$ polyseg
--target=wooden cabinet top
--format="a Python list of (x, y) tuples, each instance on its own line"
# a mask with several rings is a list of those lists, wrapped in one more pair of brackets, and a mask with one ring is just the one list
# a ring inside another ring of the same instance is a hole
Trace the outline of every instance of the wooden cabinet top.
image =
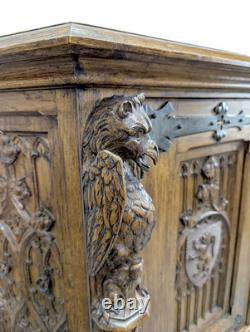
[(198, 47), (164, 40), (74, 23), (67, 23), (59, 25), (0, 37), (0, 88), (10, 88), (36, 86), (66, 85), (70, 84), (99, 85), (137, 86), (142, 87), (149, 86), (161, 88), (185, 88), (226, 89), (249, 92), (250, 86), (250, 57), (227, 52)]

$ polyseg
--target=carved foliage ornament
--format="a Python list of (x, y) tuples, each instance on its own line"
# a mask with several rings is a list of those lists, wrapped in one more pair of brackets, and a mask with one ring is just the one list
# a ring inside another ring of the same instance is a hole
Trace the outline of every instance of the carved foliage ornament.
[[(152, 126), (143, 106), (144, 94), (132, 97), (118, 96), (103, 99), (93, 110), (88, 117), (83, 138), (83, 164), (82, 177), (87, 236), (88, 268), (90, 278), (92, 305), (92, 317), (96, 324), (102, 329), (110, 331), (129, 331), (138, 325), (139, 321), (148, 315), (149, 305), (149, 296), (142, 284), (142, 274), (143, 262), (138, 253), (143, 249), (150, 239), (155, 222), (155, 210), (151, 199), (140, 182), (140, 172), (148, 171), (152, 163), (156, 163), (158, 158), (158, 150), (156, 145), (149, 136)], [(124, 301), (126, 307), (120, 308), (115, 308), (115, 302), (117, 298)], [(112, 301), (109, 309), (104, 308), (102, 301), (107, 298)], [(135, 299), (134, 305), (128, 309), (127, 305), (129, 299)]]
[[(32, 196), (28, 183), (33, 182), (34, 187), (37, 179), (35, 158), (48, 158), (48, 145), (46, 139), (39, 137), (31, 137), (9, 136), (0, 131), (0, 254), (0, 326), (2, 332), (23, 332), (66, 331), (65, 318), (63, 307), (62, 271), (59, 252), (54, 237), (50, 231), (55, 221), (53, 216), (47, 208), (38, 205), (38, 197), (33, 197), (36, 202), (37, 209), (34, 213), (27, 207)], [(24, 171), (21, 160), (28, 160), (26, 165), (30, 165), (29, 174), (34, 174), (33, 178), (20, 177), (16, 175)]]

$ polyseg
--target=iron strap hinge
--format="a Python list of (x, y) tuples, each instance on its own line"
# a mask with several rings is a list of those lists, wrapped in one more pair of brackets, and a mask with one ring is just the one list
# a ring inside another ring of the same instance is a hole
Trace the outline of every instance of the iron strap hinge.
[(147, 104), (147, 111), (152, 123), (153, 128), (150, 135), (157, 144), (160, 150), (167, 151), (175, 138), (209, 131), (213, 132), (212, 136), (217, 141), (219, 141), (225, 137), (227, 129), (235, 127), (242, 131), (243, 126), (250, 124), (250, 115), (246, 115), (242, 109), (237, 115), (228, 114), (228, 105), (224, 102), (219, 103), (212, 111), (210, 116), (178, 116), (172, 115), (174, 109), (171, 102), (167, 102), (164, 106), (157, 110), (154, 110)]

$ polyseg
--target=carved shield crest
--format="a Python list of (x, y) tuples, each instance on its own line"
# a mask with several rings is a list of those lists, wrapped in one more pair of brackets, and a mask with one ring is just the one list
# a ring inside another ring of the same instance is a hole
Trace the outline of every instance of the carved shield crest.
[(193, 284), (198, 287), (202, 287), (208, 279), (217, 261), (220, 250), (222, 239), (222, 221), (217, 221), (210, 223), (206, 223), (206, 220), (198, 224), (194, 228), (190, 229), (187, 238), (186, 263), (186, 270), (188, 277)]

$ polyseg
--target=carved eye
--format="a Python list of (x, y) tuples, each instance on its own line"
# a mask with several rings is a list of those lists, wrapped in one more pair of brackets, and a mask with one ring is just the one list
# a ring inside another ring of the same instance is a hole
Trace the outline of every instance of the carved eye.
[(141, 127), (137, 127), (139, 128), (136, 128), (135, 132), (136, 134), (135, 135), (136, 137), (140, 137), (146, 134), (146, 132), (145, 128)]
[(118, 113), (121, 118), (125, 118), (129, 113), (132, 113), (133, 109), (132, 104), (128, 101), (127, 101), (123, 103), (120, 107), (118, 111)]

